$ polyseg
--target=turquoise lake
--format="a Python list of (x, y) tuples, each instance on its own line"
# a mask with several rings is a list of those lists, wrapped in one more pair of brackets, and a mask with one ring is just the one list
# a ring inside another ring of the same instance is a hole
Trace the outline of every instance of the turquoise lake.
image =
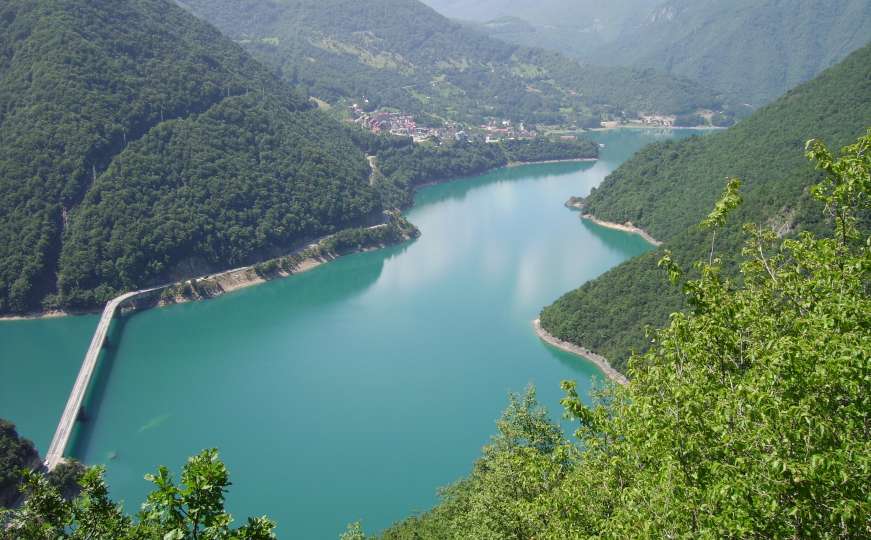
[[(436, 489), (465, 475), (492, 433), (509, 394), (533, 384), (555, 420), (561, 417), (559, 381), (577, 379), (581, 393), (602, 377), (591, 364), (543, 344), (530, 327), (543, 306), (621, 262), (651, 248), (640, 237), (591, 225), (562, 205), (571, 195), (585, 195), (641, 146), (654, 141), (690, 135), (690, 131), (621, 130), (594, 134), (604, 146), (599, 162), (526, 165), (421, 189), (406, 216), (422, 230), (421, 238), (392, 248), (348, 256), (303, 274), (238, 291), (213, 300), (144, 311), (116, 320), (86, 407), (87, 421), (81, 425), (68, 453), (88, 464), (105, 464), (113, 498), (135, 513), (150, 487), (142, 476), (165, 464), (177, 474), (187, 457), (207, 447), (217, 447), (232, 474), (228, 505), (238, 522), (263, 513), (278, 521), (280, 538), (336, 539), (347, 523), (360, 520), (370, 535), (407, 516), (428, 509), (437, 501)], [(0, 417), (10, 419), (45, 452), (95, 326), (97, 315), (0, 323)]]

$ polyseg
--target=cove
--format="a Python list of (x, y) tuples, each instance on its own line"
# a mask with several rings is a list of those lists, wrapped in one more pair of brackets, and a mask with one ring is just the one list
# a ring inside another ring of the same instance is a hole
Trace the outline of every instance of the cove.
[[(187, 457), (206, 447), (218, 447), (234, 481), (227, 505), (236, 518), (266, 514), (277, 521), (280, 538), (336, 538), (348, 522), (360, 520), (370, 533), (435, 504), (435, 489), (465, 475), (492, 433), (510, 391), (519, 392), (532, 382), (554, 418), (559, 418), (560, 380), (576, 379), (583, 394), (602, 376), (591, 364), (543, 344), (529, 325), (546, 303), (625, 260), (651, 248), (639, 237), (587, 223), (562, 205), (571, 195), (584, 195), (641, 146), (659, 139), (689, 135), (688, 131), (619, 130), (594, 134), (605, 146), (597, 163), (560, 163), (521, 166), (422, 189), (407, 217), (423, 231), (418, 240), (388, 249), (348, 256), (303, 274), (236, 292), (213, 300), (144, 311), (116, 320), (86, 407), (87, 418), (72, 443), (72, 454), (88, 464), (105, 464), (112, 495), (134, 513), (151, 487), (141, 477), (163, 463), (177, 473)], [(98, 316), (0, 323), (0, 416), (11, 420), (45, 452)]]

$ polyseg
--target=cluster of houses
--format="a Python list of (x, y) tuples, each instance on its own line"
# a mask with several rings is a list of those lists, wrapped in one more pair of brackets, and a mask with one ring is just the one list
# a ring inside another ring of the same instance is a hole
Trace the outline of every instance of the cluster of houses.
[(452, 124), (439, 128), (418, 125), (413, 116), (405, 113), (384, 110), (372, 112), (366, 112), (356, 103), (351, 106), (353, 122), (365, 129), (375, 134), (390, 134), (398, 136), (412, 137), (415, 142), (421, 142), (427, 140), (463, 139), (467, 137), (465, 132), (457, 124)]
[(655, 127), (673, 127), (676, 119), (676, 116), (658, 115), (641, 115), (640, 118), (643, 125)]
[[(389, 134), (413, 138), (414, 142), (454, 140), (471, 140), (493, 143), (505, 140), (524, 139), (531, 139), (537, 136), (536, 130), (527, 126), (522, 122), (514, 123), (510, 120), (499, 120), (493, 119), (482, 125), (468, 130), (460, 124), (450, 123), (440, 128), (418, 125), (413, 116), (407, 113), (385, 110), (366, 112), (357, 102), (350, 106), (352, 121), (364, 129), (376, 134)], [(622, 126), (637, 126), (670, 128), (675, 126), (676, 117), (672, 115), (642, 114), (636, 118), (619, 120), (603, 121), (600, 124), (602, 128), (614, 128)]]
[(670, 128), (674, 126), (676, 120), (676, 116), (670, 115), (650, 115), (642, 114), (637, 118), (633, 119), (629, 119), (623, 122), (619, 121), (605, 121), (601, 122), (601, 127), (606, 128), (612, 128), (621, 126), (621, 125)]
[(521, 139), (528, 139), (536, 137), (537, 134), (535, 130), (527, 128), (523, 122), (516, 125), (509, 120), (491, 120), (486, 125), (479, 126), (484, 134), (486, 142), (497, 142), (502, 140)]
[(442, 141), (447, 140), (475, 140), (489, 142), (497, 142), (502, 140), (521, 139), (529, 139), (537, 136), (537, 132), (533, 129), (528, 128), (523, 122), (516, 124), (509, 120), (492, 120), (478, 128), (467, 129), (460, 124), (448, 122), (444, 127), (438, 128), (418, 125), (413, 116), (406, 113), (387, 110), (380, 110), (372, 112), (365, 111), (357, 102), (350, 106), (352, 121), (364, 129), (376, 134), (390, 134), (398, 136), (412, 137), (415, 142), (430, 140)]

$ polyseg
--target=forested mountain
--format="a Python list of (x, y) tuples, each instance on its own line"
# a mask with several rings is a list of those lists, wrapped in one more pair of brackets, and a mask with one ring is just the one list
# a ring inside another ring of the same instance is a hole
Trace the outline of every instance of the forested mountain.
[[(743, 183), (741, 190), (745, 201), (732, 220), (733, 224), (717, 234), (718, 251), (735, 254), (740, 250), (740, 225), (750, 221), (783, 235), (821, 227), (819, 207), (812, 203), (807, 188), (818, 180), (818, 174), (804, 158), (803, 145), (810, 138), (820, 138), (835, 148), (848, 143), (871, 126), (871, 44), (850, 55), (847, 59), (724, 132), (675, 142), (658, 143), (645, 148), (610, 175), (585, 201), (586, 211), (611, 222), (632, 222), (666, 243), (663, 249), (673, 250), (675, 258), (684, 264), (704, 257), (710, 248), (710, 236), (696, 227), (722, 190), (726, 177), (739, 177)], [(664, 273), (655, 267), (662, 250), (629, 261), (564, 296), (542, 312), (541, 323), (549, 332), (565, 340), (578, 343), (606, 356), (622, 369), (630, 351), (646, 348), (644, 325), (663, 326), (670, 313), (683, 307), (681, 291), (667, 284)], [(727, 271), (735, 273), (734, 258), (723, 261)]]
[(290, 81), (303, 86), (311, 95), (331, 102), (342, 97), (370, 100), (369, 107), (390, 106), (428, 117), (432, 123), (448, 119), (478, 122), (488, 116), (540, 123), (579, 123), (596, 119), (603, 113), (683, 112), (701, 108), (722, 109), (722, 100), (696, 83), (648, 69), (604, 68), (580, 65), (559, 54), (509, 45), (453, 22), (416, 0), (375, 0), (364, 2), (353, 0), (177, 0), (181, 4), (218, 27)]
[(629, 28), (609, 45), (597, 51), (596, 56), (619, 64), (659, 68), (676, 75), (684, 76), (731, 95), (756, 107), (765, 104), (838, 62), (871, 39), (871, 3), (865, 0), (669, 0), (661, 3), (638, 24)]
[(620, 0), (609, 2), (542, 0), (463, 2), (452, 0), (425, 0), (430, 6), (451, 17), (475, 21), (476, 27), (494, 37), (522, 45), (544, 47), (593, 64), (633, 66), (639, 68), (653, 68), (690, 79), (756, 107), (765, 104), (838, 62), (871, 39), (871, 4), (865, 0)]
[(617, 38), (634, 22), (638, 22), (642, 16), (658, 5), (663, 0), (619, 0), (604, 2), (597, 0), (487, 0), (476, 2), (460, 0), (422, 0), (428, 5), (450, 18), (475, 23), (476, 27), (492, 36), (509, 42), (532, 47), (540, 47), (561, 52), (573, 57), (600, 64), (607, 64), (610, 60), (606, 58), (597, 59), (592, 52)]
[(118, 292), (201, 267), (232, 265), (256, 257), (260, 251), (285, 246), (360, 220), (380, 209), (375, 190), (368, 185), (369, 166), (342, 126), (327, 118), (218, 31), (166, 0), (10, 0), (0, 4), (0, 314), (54, 306), (89, 306)]

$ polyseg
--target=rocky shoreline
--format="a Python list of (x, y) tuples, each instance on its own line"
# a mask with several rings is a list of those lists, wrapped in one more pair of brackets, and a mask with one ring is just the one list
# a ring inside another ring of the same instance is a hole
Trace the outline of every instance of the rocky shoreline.
[[(303, 249), (286, 256), (256, 264), (180, 281), (167, 286), (157, 302), (148, 307), (169, 305), (217, 297), (236, 290), (310, 270), (334, 259), (341, 255), (325, 253), (307, 254), (302, 260), (296, 261), (292, 269), (278, 268), (268, 272), (257, 271), (259, 268), (287, 258), (297, 256), (315, 248), (331, 236), (327, 236)], [(99, 313), (103, 306), (89, 310), (77, 311), (53, 310), (31, 314), (0, 316), (0, 322), (7, 321), (33, 320), (66, 316)], [(524, 162), (511, 162), (505, 165), (470, 175), (474, 176), (500, 169), (535, 164), (577, 162), (595, 162), (599, 158), (572, 158), (567, 159)], [(464, 178), (464, 177), (451, 177), (423, 182), (414, 186), (415, 190)], [(420, 235), (418, 230), (402, 218), (415, 232), (404, 236), (406, 240)], [(368, 251), (387, 246), (385, 245), (374, 245), (365, 247), (355, 251)], [(374, 227), (388, 226), (385, 224)]]
[(580, 346), (559, 339), (547, 332), (540, 324), (540, 319), (536, 319), (532, 323), (538, 337), (550, 345), (566, 352), (580, 356), (591, 362), (607, 377), (616, 383), (623, 385), (628, 384), (628, 379), (622, 374), (612, 367), (606, 358)]
[(601, 220), (592, 214), (585, 212), (584, 204), (580, 198), (572, 197), (564, 204), (568, 207), (577, 209), (582, 211), (581, 218), (589, 221), (603, 227), (639, 235), (650, 244), (656, 247), (662, 246), (663, 242), (653, 237), (646, 231), (633, 225), (631, 221), (623, 224)]
[[(134, 308), (128, 308), (122, 311), (146, 309), (214, 298), (244, 288), (307, 271), (345, 255), (379, 249), (417, 237), (420, 231), (401, 216), (392, 215), (389, 222), (366, 228), (374, 233), (382, 229), (389, 231), (395, 229), (395, 241), (366, 243), (355, 248), (338, 251), (331, 247), (331, 241), (344, 231), (326, 237), (290, 254), (255, 264), (179, 281), (165, 286), (158, 287), (160, 294), (133, 301)], [(29, 315), (0, 317), (0, 321), (31, 320), (97, 313), (103, 308), (101, 306), (91, 311), (73, 312), (57, 310)]]
[(599, 158), (570, 158), (566, 159), (559, 159), (535, 161), (512, 161), (507, 164), (506, 167), (516, 167), (525, 165), (542, 164), (565, 163), (590, 162), (595, 162), (599, 160)]

